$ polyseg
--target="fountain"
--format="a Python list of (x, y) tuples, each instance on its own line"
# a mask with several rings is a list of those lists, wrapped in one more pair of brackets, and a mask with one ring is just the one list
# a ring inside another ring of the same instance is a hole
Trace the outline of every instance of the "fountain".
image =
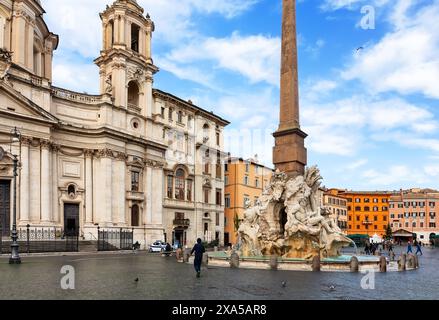
[(286, 174), (278, 171), (274, 174), (271, 183), (266, 189), (257, 205), (247, 208), (244, 215), (244, 219), (239, 228), (238, 233), (241, 243), (240, 251), (242, 256), (268, 256), (275, 255), (286, 258), (310, 259), (318, 255), (321, 259), (340, 256), (340, 248), (351, 245), (352, 241), (344, 235), (333, 218), (331, 218), (329, 208), (319, 206), (319, 187), (322, 179), (316, 166), (306, 170), (305, 175), (289, 179)]
[[(342, 232), (335, 221), (330, 215), (329, 208), (320, 205), (320, 198), (319, 189), (322, 179), (318, 167), (314, 166), (305, 170), (305, 174), (290, 177), (278, 170), (275, 172), (269, 185), (264, 191), (262, 196), (253, 207), (247, 202), (244, 218), (238, 229), (238, 244), (231, 250), (225, 252), (209, 253), (209, 265), (226, 266), (232, 255), (239, 255), (239, 268), (258, 268), (269, 269), (274, 257), (277, 257), (277, 270), (312, 270), (316, 260), (321, 264), (321, 270), (350, 270), (352, 256), (341, 254), (341, 249), (355, 243)], [(361, 256), (355, 256), (361, 266), (379, 268), (379, 257)]]

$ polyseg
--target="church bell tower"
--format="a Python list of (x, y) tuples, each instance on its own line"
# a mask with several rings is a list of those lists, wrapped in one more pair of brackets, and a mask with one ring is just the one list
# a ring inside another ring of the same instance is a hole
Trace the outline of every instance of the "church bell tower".
[(153, 63), (151, 52), (151, 42), (154, 25), (148, 14), (144, 17), (144, 9), (138, 5), (137, 0), (117, 0), (111, 6), (107, 6), (106, 10), (100, 14), (103, 30), (103, 41), (101, 55), (94, 61), (100, 69), (100, 94), (111, 95), (114, 106), (126, 109), (140, 114), (146, 117), (151, 116), (152, 108), (152, 93), (153, 75), (159, 70)]

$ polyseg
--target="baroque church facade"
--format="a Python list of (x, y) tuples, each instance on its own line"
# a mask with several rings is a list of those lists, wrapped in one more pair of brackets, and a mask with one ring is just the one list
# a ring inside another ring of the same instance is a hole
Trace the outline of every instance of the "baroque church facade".
[[(134, 240), (148, 246), (157, 239), (190, 246), (199, 236), (207, 241), (218, 240), (222, 245), (224, 230), (224, 214), (223, 129), (230, 123), (216, 115), (166, 92), (153, 88), (154, 75), (160, 70), (153, 63), (151, 45), (154, 23), (135, 0), (117, 0), (100, 14), (103, 29), (102, 50), (95, 62), (99, 68), (100, 82), (100, 95), (83, 94), (52, 86), (52, 56), (58, 45), (58, 36), (49, 30), (43, 18), (44, 11), (39, 0), (0, 0), (0, 146), (4, 151), (0, 166), (0, 223), (3, 236), (7, 236), (12, 225), (13, 195), (13, 155), (18, 156), (17, 197), (17, 226), (58, 226), (67, 231), (78, 230), (83, 239), (92, 240), (97, 238), (97, 228), (134, 228)], [(17, 143), (11, 143), (11, 132), (16, 126), (22, 135)]]

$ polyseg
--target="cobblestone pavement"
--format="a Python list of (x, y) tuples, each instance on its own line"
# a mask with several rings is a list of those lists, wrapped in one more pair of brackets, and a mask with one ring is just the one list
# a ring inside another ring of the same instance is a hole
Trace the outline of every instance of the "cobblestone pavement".
[[(360, 273), (320, 272), (321, 273), (255, 270), (203, 267), (201, 278), (197, 279), (193, 267), (189, 264), (178, 263), (175, 258), (141, 252), (134, 253), (41, 257), (23, 257), (23, 263), (17, 266), (8, 264), (7, 256), (0, 257), (0, 299), (170, 299), (181, 300), (204, 299), (220, 300), (237, 299), (249, 300), (296, 299), (408, 299), (439, 299), (439, 249), (423, 248), (424, 254), (420, 259), (421, 266), (419, 270), (403, 272), (375, 273), (375, 289), (364, 290), (361, 286), (361, 281), (364, 275)], [(61, 290), (60, 280), (64, 276), (60, 272), (63, 265), (72, 265), (75, 270), (75, 290)], [(404, 248), (397, 248), (395, 253), (399, 254)]]

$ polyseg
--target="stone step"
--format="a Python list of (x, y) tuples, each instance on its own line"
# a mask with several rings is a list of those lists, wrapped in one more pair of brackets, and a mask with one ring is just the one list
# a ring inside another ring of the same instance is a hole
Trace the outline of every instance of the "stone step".
[(96, 252), (97, 250), (97, 241), (84, 240), (80, 240), (78, 244), (78, 251), (81, 252)]

